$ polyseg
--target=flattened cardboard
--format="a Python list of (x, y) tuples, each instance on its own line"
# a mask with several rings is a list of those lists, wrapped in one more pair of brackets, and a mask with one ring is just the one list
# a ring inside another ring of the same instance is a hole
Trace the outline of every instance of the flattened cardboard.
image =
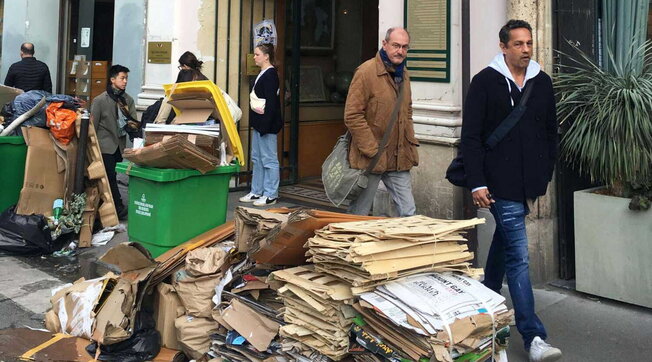
[(214, 103), (209, 99), (185, 99), (181, 100), (170, 100), (168, 103), (180, 110), (172, 122), (172, 124), (183, 124), (202, 123), (206, 121), (208, 117), (212, 115), (215, 109)]
[(278, 333), (280, 325), (277, 323), (263, 316), (241, 302), (237, 299), (233, 299), (230, 306), (226, 307), (221, 314), (223, 319), (260, 352), (264, 352)]
[(65, 170), (59, 173), (58, 166), (58, 157), (54, 147), (54, 143), (51, 138), (50, 133), (47, 129), (29, 126), (21, 128), (28, 148), (25, 166), (25, 171), (23, 187), (21, 191), (16, 212), (23, 215), (36, 214), (42, 214), (46, 216), (52, 216), (52, 207), (54, 200), (64, 197), (65, 191)]
[(296, 266), (306, 264), (306, 256), (305, 254), (307, 250), (304, 246), (308, 239), (315, 235), (315, 231), (331, 223), (352, 221), (371, 220), (381, 219), (382, 218), (346, 214), (315, 210), (300, 210), (292, 213), (289, 217), (288, 221), (275, 236), (261, 241), (259, 250), (255, 251), (252, 256), (258, 263), (266, 264)]
[(24, 92), (23, 90), (3, 85), (0, 85), (0, 104), (4, 105), (5, 104), (13, 101), (16, 97)]
[(114, 265), (120, 269), (121, 273), (115, 286), (106, 300), (97, 313), (92, 339), (101, 344), (113, 344), (124, 340), (130, 337), (134, 328), (136, 314), (140, 308), (143, 297), (148, 284), (148, 279), (156, 268), (157, 264), (146, 249), (137, 243), (122, 243), (110, 249), (99, 260), (105, 263)]
[[(18, 328), (14, 329), (7, 329), (0, 331), (0, 361), (7, 361), (19, 360), (19, 357), (24, 356), (24, 360), (43, 361), (87, 361), (92, 359), (86, 351), (85, 347), (90, 344), (89, 340), (81, 338), (64, 335), (53, 335), (52, 333), (26, 328)], [(33, 351), (29, 355), (25, 354), (29, 351)]]
[(137, 164), (148, 167), (169, 168), (181, 169), (188, 168), (192, 168), (204, 173), (215, 169), (219, 164), (220, 160), (216, 157), (198, 147), (186, 139), (184, 135), (177, 134), (161, 142), (152, 145), (137, 149), (126, 149), (124, 153), (124, 158)]
[(156, 325), (156, 330), (161, 334), (161, 343), (163, 347), (179, 350), (181, 349), (177, 336), (175, 325), (175, 321), (179, 316), (183, 315), (183, 307), (179, 298), (175, 290), (170, 284), (165, 283), (161, 283), (157, 285), (154, 303), (154, 314)]

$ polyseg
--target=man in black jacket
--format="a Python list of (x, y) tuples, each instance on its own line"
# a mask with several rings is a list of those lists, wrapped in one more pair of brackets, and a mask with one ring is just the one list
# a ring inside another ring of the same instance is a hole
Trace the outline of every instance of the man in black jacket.
[[(515, 311), (517, 328), (522, 336), (531, 361), (553, 361), (561, 358), (561, 351), (544, 342), (547, 336), (544, 326), (535, 313), (533, 293), (529, 276), (528, 243), (525, 225), (525, 217), (529, 211), (528, 202), (544, 194), (551, 179), (558, 149), (555, 103), (551, 79), (536, 62), (532, 61), (532, 29), (526, 21), (510, 20), (499, 32), (501, 53), (495, 57), (491, 64), (473, 78), (464, 106), (462, 134), (462, 149), (468, 186), (472, 191), (474, 203), (480, 207), (489, 208), (496, 221), (496, 228), (485, 268), (484, 284), (499, 294), (505, 274)], [(489, 136), (518, 104), (525, 88), (533, 87), (526, 105), (527, 109), (519, 121), (495, 148), (489, 149), (484, 145)]]
[(34, 57), (35, 50), (33, 43), (22, 43), (20, 53), (21, 61), (12, 64), (9, 69), (4, 83), (5, 85), (21, 89), (26, 92), (32, 90), (43, 90), (52, 93), (52, 86), (50, 73), (48, 67), (45, 63), (38, 60)]

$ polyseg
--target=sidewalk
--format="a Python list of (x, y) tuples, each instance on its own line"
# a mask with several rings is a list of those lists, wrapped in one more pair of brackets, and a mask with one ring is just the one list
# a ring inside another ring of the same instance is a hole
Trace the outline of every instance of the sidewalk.
[[(652, 349), (652, 310), (633, 306), (618, 302), (596, 298), (572, 290), (545, 285), (542, 289), (535, 289), (536, 311), (546, 327), (549, 336), (547, 341), (563, 351), (563, 361), (584, 361), (601, 362), (650, 360)], [(81, 250), (78, 256), (67, 261), (61, 258), (17, 258), (23, 263), (32, 268), (55, 276), (64, 282), (74, 281), (81, 276), (94, 277), (106, 273), (105, 267), (96, 261), (109, 247), (128, 240), (127, 233), (118, 233), (108, 245)], [(527, 355), (523, 348), (521, 338), (514, 327), (508, 351), (509, 361), (524, 362), (528, 360)], [(26, 324), (37, 326), (43, 318), (37, 313), (27, 313), (23, 316), (13, 316), (16, 325)], [(238, 198), (247, 192), (229, 192), (229, 198), (227, 219), (231, 220), (236, 207), (243, 204), (238, 202)], [(3, 309), (1, 315), (15, 310), (17, 314), (22, 309), (11, 306)], [(297, 204), (281, 201), (274, 206), (298, 207)], [(502, 294), (509, 298), (506, 285)], [(0, 301), (11, 304), (10, 297)], [(0, 323), (1, 328), (6, 328), (8, 324)], [(2, 256), (0, 262), (4, 264)]]

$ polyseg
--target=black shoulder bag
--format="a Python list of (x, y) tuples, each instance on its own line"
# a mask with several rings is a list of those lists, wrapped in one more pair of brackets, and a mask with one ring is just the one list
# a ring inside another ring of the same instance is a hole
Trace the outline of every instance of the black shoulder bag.
[[(527, 108), (526, 103), (534, 87), (533, 81), (529, 86), (527, 86), (519, 103), (492, 133), (485, 142), (485, 148), (488, 150), (495, 148), (498, 144), (520, 120)], [(455, 186), (463, 187), (467, 187), (467, 181), (464, 167), (462, 151), (460, 146), (458, 154), (452, 161), (446, 171), (446, 179)]]

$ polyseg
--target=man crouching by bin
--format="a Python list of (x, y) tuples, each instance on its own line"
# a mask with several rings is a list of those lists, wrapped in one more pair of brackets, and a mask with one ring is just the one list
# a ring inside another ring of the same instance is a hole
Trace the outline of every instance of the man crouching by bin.
[(137, 134), (141, 125), (136, 118), (135, 100), (125, 92), (128, 81), (129, 69), (121, 65), (114, 65), (110, 68), (106, 91), (102, 93), (93, 99), (91, 109), (91, 116), (99, 142), (103, 160), (117, 213), (120, 220), (125, 220), (127, 216), (127, 208), (123, 205), (117, 183), (115, 167), (117, 163), (122, 161), (122, 152), (125, 148), (127, 134), (132, 140)]

